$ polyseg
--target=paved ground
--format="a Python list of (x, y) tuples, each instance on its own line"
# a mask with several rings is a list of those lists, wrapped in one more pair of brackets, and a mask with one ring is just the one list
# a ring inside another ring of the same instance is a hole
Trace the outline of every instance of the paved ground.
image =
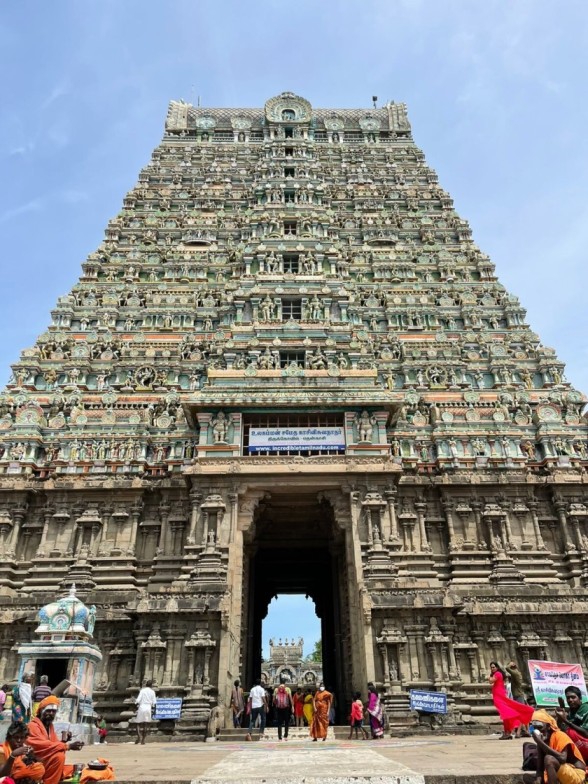
[(68, 762), (85, 761), (100, 756), (108, 758), (114, 766), (118, 781), (133, 782), (177, 782), (198, 780), (199, 784), (229, 782), (304, 782), (311, 784), (319, 779), (324, 782), (365, 781), (369, 778), (378, 784), (423, 784), (426, 776), (426, 784), (451, 784), (456, 776), (463, 782), (474, 781), (486, 784), (508, 784), (521, 780), (522, 740), (499, 741), (497, 735), (486, 736), (435, 736), (430, 738), (338, 741), (331, 740), (315, 743), (308, 741), (241, 743), (224, 742), (202, 743), (147, 743), (144, 747), (133, 744), (115, 744), (87, 747), (80, 752), (68, 754)]

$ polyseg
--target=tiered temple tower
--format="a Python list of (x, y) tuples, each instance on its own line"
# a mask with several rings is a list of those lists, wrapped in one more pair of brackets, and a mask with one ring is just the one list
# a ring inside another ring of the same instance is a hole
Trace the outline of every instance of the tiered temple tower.
[(104, 655), (97, 681), (101, 712), (113, 719), (125, 712), (124, 702), (146, 677), (155, 679), (161, 694), (184, 696), (184, 722), (203, 729), (212, 706), (226, 707), (234, 677), (249, 683), (261, 670), (261, 621), (274, 594), (304, 592), (313, 598), (322, 622), (324, 675), (343, 706), (352, 690), (377, 680), (392, 713), (407, 715), (409, 687), (446, 689), (456, 722), (488, 713), (487, 667), (490, 658), (543, 658), (586, 662), (588, 561), (587, 422), (581, 413), (585, 398), (565, 381), (562, 364), (529, 327), (519, 300), (504, 289), (412, 138), (404, 104), (369, 110), (313, 109), (306, 99), (284, 92), (259, 109), (206, 109), (172, 101), (162, 140), (69, 294), (59, 299), (47, 331), (23, 354), (0, 401), (0, 679), (15, 676), (15, 643), (33, 635), (35, 607), (72, 583), (98, 610), (98, 643)]

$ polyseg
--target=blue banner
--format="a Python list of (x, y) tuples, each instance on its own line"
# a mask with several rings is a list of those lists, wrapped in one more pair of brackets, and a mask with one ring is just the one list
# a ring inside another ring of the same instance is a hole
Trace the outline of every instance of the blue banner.
[(447, 714), (447, 695), (442, 692), (432, 692), (416, 690), (410, 690), (409, 694), (410, 698), (410, 709), (416, 711), (441, 714)]
[(160, 699), (158, 698), (156, 702), (156, 706), (154, 718), (156, 719), (169, 720), (178, 719), (181, 717), (182, 703), (182, 698), (166, 698)]

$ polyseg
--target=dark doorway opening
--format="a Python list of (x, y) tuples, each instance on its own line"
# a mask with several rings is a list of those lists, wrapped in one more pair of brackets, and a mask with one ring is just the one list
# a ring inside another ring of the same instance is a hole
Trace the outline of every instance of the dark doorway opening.
[[(254, 526), (246, 546), (248, 561), (246, 593), (248, 597), (248, 614), (244, 644), (244, 676), (248, 687), (262, 674), (262, 625), (272, 599), (282, 594), (300, 594), (308, 596), (314, 602), (321, 629), (323, 679), (326, 687), (336, 695), (336, 705), (345, 707), (351, 683), (349, 668), (349, 627), (344, 533), (336, 526), (331, 505), (318, 494), (298, 488), (290, 492), (274, 493), (257, 507)], [(296, 618), (292, 617), (290, 637), (297, 636)], [(342, 713), (336, 721), (346, 720)]]
[(41, 676), (44, 675), (48, 676), (48, 684), (52, 689), (66, 678), (69, 659), (40, 659), (36, 661), (35, 674), (35, 681), (38, 685)]

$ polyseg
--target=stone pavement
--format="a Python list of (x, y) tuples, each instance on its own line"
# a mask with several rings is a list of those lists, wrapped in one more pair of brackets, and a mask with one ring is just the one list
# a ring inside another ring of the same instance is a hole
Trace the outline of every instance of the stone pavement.
[(380, 741), (344, 741), (308, 742), (210, 743), (148, 743), (144, 746), (126, 743), (86, 747), (80, 752), (68, 754), (68, 762), (87, 761), (99, 756), (107, 757), (114, 766), (119, 782), (181, 782), (196, 781), (200, 784), (220, 784), (227, 782), (301, 783), (308, 784), (315, 782), (368, 784), (458, 784), (473, 781), (479, 784), (517, 784), (521, 781), (522, 740), (498, 741), (498, 735), (483, 736), (433, 736), (429, 738), (387, 738)]

